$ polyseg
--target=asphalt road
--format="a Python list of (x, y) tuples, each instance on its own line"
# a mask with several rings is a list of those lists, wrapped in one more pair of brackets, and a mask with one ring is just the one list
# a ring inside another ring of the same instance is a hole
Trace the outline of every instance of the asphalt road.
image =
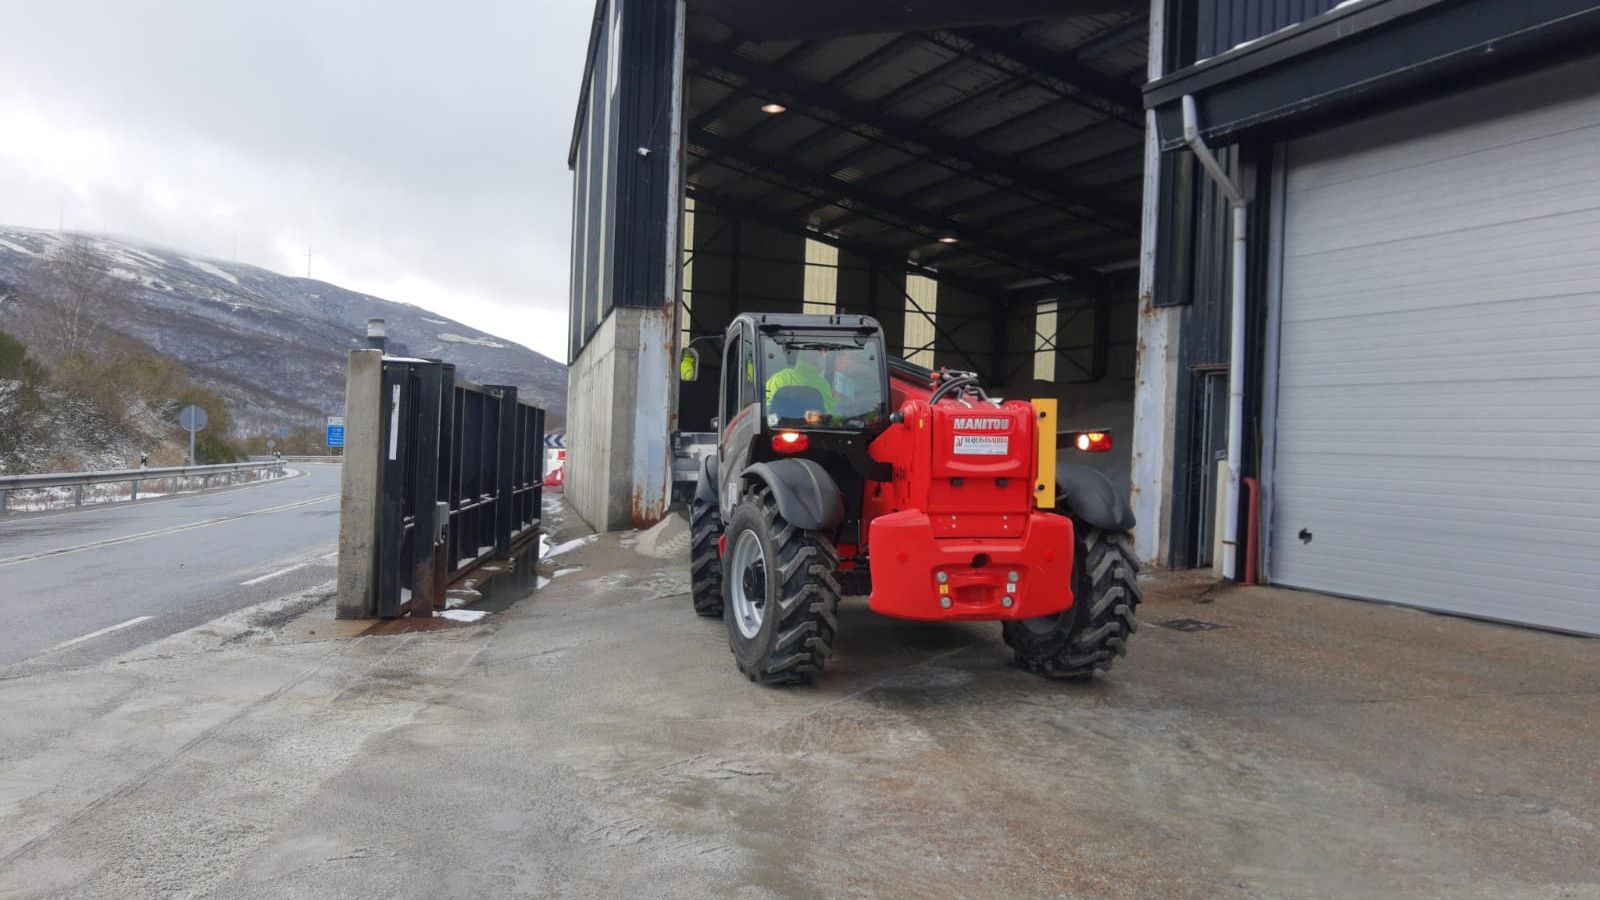
[(0, 517), (0, 648), (0, 668), (24, 664), (31, 668), (81, 665), (114, 656), (236, 610), (326, 582), (335, 574), (340, 469), (337, 465), (296, 464), (304, 475), (205, 493), (34, 515)]

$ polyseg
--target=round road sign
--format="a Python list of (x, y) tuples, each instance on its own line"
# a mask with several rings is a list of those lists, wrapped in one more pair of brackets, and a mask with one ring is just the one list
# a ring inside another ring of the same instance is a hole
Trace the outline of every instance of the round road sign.
[(187, 430), (195, 432), (205, 429), (208, 419), (205, 410), (197, 405), (191, 404), (184, 407), (179, 414), (180, 425)]

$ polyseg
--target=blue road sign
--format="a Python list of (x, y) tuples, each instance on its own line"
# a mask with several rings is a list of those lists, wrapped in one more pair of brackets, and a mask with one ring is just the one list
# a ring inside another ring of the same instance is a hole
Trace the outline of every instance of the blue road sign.
[(345, 429), (343, 425), (329, 425), (327, 428), (327, 434), (326, 443), (329, 448), (340, 448), (344, 447), (344, 437)]

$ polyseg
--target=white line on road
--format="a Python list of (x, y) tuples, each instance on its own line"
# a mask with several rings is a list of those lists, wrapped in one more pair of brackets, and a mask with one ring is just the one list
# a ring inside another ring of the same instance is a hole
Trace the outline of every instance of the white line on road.
[(134, 626), (149, 620), (154, 617), (146, 615), (134, 618), (119, 624), (107, 627), (58, 644), (49, 648), (46, 652), (52, 652), (70, 647), (113, 632)]
[(259, 515), (281, 512), (338, 498), (338, 493), (283, 505), (213, 518), (193, 523), (145, 532), (73, 546), (29, 554), (0, 560), (0, 568), (29, 561), (131, 542), (147, 538), (162, 536)]
[(250, 586), (285, 575), (303, 568), (309, 565), (309, 561), (295, 564), (273, 572), (240, 582), (240, 586)]

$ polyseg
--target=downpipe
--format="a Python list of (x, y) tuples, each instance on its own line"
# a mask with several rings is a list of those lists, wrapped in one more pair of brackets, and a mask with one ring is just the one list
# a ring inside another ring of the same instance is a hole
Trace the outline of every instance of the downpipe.
[(1231, 208), (1231, 276), (1229, 393), (1223, 540), (1223, 574), (1225, 579), (1235, 580), (1237, 569), (1243, 419), (1243, 393), (1244, 367), (1247, 237), (1247, 207), (1243, 192), (1227, 173), (1200, 136), (1196, 106), (1193, 95), (1184, 95), (1181, 100), (1184, 142), (1229, 201)]

